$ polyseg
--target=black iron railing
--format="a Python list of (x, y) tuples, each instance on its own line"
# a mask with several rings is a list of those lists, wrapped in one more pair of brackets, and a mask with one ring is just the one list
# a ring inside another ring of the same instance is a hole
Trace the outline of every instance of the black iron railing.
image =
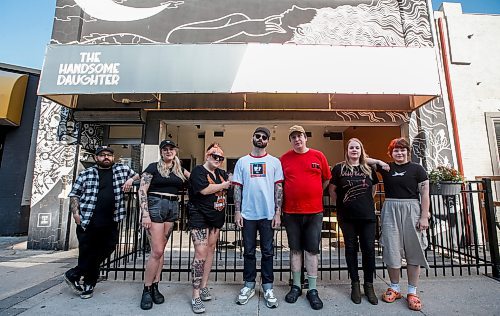
[[(499, 277), (500, 256), (498, 252), (498, 239), (495, 227), (495, 210), (492, 202), (491, 181), (487, 179), (480, 181), (470, 181), (463, 185), (460, 193), (456, 195), (431, 195), (431, 212), (432, 216), (428, 233), (429, 246), (425, 252), (430, 268), (424, 273), (428, 276), (447, 275), (445, 276), (489, 274)], [(116, 279), (143, 279), (146, 259), (149, 251), (148, 241), (140, 223), (139, 207), (135, 192), (127, 196), (127, 218), (120, 224), (121, 237), (115, 251), (103, 266), (102, 271), (105, 277)], [(215, 281), (235, 281), (239, 279), (243, 270), (242, 234), (234, 224), (234, 206), (229, 204), (226, 213), (226, 223), (222, 229), (217, 247), (212, 270)], [(347, 278), (347, 267), (345, 261), (342, 235), (337, 223), (335, 209), (330, 203), (329, 198), (324, 196), (324, 214), (321, 249), (319, 257), (319, 278), (324, 279), (340, 279)], [(171, 281), (190, 279), (190, 266), (194, 252), (189, 232), (187, 231), (186, 196), (182, 195), (180, 200), (181, 206), (180, 218), (176, 223), (171, 238), (167, 244), (162, 278)], [(275, 250), (274, 265), (276, 276), (280, 281), (290, 279), (289, 266), (289, 250), (285, 230), (282, 228), (275, 231)], [(382, 261), (382, 247), (376, 242), (376, 268), (385, 275), (385, 267)], [(375, 200), (376, 209), (379, 216), (384, 200), (383, 185), (379, 185)], [(378, 226), (377, 233), (377, 241), (381, 231)]]

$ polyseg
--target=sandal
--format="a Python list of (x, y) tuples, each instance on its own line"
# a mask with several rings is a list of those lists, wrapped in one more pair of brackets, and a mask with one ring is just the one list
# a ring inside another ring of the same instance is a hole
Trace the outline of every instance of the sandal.
[(382, 300), (388, 303), (392, 303), (397, 299), (401, 299), (402, 297), (401, 293), (398, 292), (391, 288), (388, 288), (384, 294), (382, 296)]
[(408, 294), (407, 296), (408, 306), (410, 310), (419, 311), (422, 309), (422, 304), (420, 299), (417, 295), (413, 294)]

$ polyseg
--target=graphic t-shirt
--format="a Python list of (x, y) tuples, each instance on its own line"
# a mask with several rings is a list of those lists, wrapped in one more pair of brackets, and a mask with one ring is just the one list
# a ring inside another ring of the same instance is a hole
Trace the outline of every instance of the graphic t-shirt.
[(91, 220), (90, 224), (95, 227), (101, 227), (110, 226), (114, 224), (113, 218), (115, 207), (115, 198), (113, 190), (113, 171), (111, 168), (107, 169), (102, 169), (98, 168), (99, 183), (99, 187), (95, 209), (93, 214)]
[(363, 220), (376, 220), (375, 212), (374, 201), (372, 194), (372, 187), (379, 182), (375, 170), (371, 168), (371, 178), (361, 171), (360, 166), (354, 166), (351, 170), (341, 162), (333, 168), (332, 174), (332, 178), (330, 182), (336, 186), (337, 200), (337, 215), (340, 220), (360, 219)]
[(270, 220), (274, 217), (275, 211), (274, 190), (275, 184), (283, 181), (283, 173), (280, 160), (266, 153), (266, 155), (259, 157), (247, 155), (239, 159), (236, 164), (232, 181), (236, 185), (242, 185), (242, 203), (241, 212), (244, 219), (251, 220), (267, 219)]
[(287, 213), (302, 214), (315, 214), (323, 211), (323, 190), (322, 183), (330, 179), (331, 175), (330, 169), (326, 158), (322, 152), (310, 148), (306, 153), (297, 153), (291, 150), (284, 154), (281, 159), (284, 177), (284, 196), (283, 211)]
[(419, 195), (418, 184), (428, 179), (428, 175), (423, 167), (416, 163), (410, 162), (400, 165), (393, 162), (389, 163), (390, 171), (385, 171), (379, 166), (377, 166), (377, 171), (382, 175), (386, 198), (407, 199), (418, 199)]
[(192, 171), (189, 180), (191, 185), (189, 189), (190, 194), (190, 202), (194, 204), (199, 210), (205, 213), (224, 211), (227, 201), (226, 189), (212, 194), (206, 195), (201, 194), (200, 192), (211, 184), (221, 184), (228, 179), (227, 173), (221, 169), (215, 169), (215, 176), (201, 165), (197, 165)]
[[(158, 162), (155, 162), (148, 165), (148, 167), (143, 171), (150, 174), (153, 176), (148, 190), (149, 192), (168, 193), (176, 195), (178, 194), (180, 189), (182, 189), (183, 184), (183, 180), (176, 175), (171, 170), (168, 177), (164, 177), (159, 173), (158, 168)], [(184, 172), (184, 168), (182, 168), (182, 172)]]

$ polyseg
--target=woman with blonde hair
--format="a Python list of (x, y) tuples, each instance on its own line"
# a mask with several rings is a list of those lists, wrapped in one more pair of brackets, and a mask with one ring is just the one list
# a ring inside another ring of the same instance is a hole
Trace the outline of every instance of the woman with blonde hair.
[(180, 159), (177, 156), (178, 149), (175, 143), (170, 140), (163, 140), (159, 145), (161, 159), (157, 162), (151, 163), (144, 171), (142, 175), (139, 190), (139, 195), (140, 207), (142, 215), (142, 226), (146, 229), (151, 248), (151, 252), (146, 265), (143, 292), (140, 305), (141, 309), (148, 310), (153, 307), (153, 303), (161, 305), (164, 301), (164, 297), (160, 292), (158, 288), (158, 283), (160, 279), (163, 266), (165, 248), (174, 226), (174, 222), (178, 219), (179, 211), (178, 195), (179, 191), (187, 181), (190, 175), (188, 171), (181, 167)]
[(192, 264), (192, 284), (193, 288), (192, 297), (192, 308), (194, 313), (201, 313), (205, 312), (205, 307), (203, 301), (207, 301), (211, 300), (211, 295), (207, 286), (209, 275), (211, 270), (214, 253), (220, 230), (224, 224), (225, 216), (225, 210), (227, 202), (227, 196), (226, 192), (230, 185), (227, 173), (223, 170), (220, 167), (225, 158), (222, 150), (218, 143), (213, 143), (207, 148), (204, 164), (196, 166), (192, 171), (190, 178), (189, 205), (189, 225), (191, 233), (191, 237), (195, 248), (195, 252)]
[(367, 297), (369, 302), (374, 305), (379, 303), (374, 291), (373, 282), (375, 270), (375, 244), (376, 218), (373, 198), (378, 181), (375, 171), (368, 165), (379, 161), (367, 157), (362, 142), (356, 138), (351, 138), (347, 143), (344, 161), (336, 165), (333, 169), (329, 187), (329, 192), (335, 206), (336, 203), (338, 221), (343, 233), (345, 248), (345, 255), (351, 282), (351, 300), (356, 304), (361, 304), (360, 280), (358, 272), (358, 260), (357, 253), (360, 244), (362, 255), (362, 266), (364, 274), (364, 293)]

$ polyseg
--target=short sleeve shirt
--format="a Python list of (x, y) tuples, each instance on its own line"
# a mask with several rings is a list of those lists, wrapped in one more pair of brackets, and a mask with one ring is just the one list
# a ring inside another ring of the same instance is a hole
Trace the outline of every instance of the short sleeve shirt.
[(377, 170), (382, 176), (384, 185), (385, 195), (386, 198), (406, 199), (419, 199), (419, 195), (418, 184), (428, 179), (427, 173), (423, 167), (416, 163), (410, 162), (400, 165), (393, 162), (389, 163), (390, 169), (389, 171), (385, 171), (378, 165)]
[[(176, 175), (171, 171), (168, 177), (163, 177), (158, 170), (158, 164), (159, 163), (155, 162), (148, 165), (148, 167), (143, 171), (152, 175), (151, 183), (148, 190), (149, 192), (168, 193), (172, 194), (177, 195), (182, 188), (184, 182), (181, 178)], [(184, 170), (182, 167), (182, 173)]]
[(283, 210), (285, 213), (298, 214), (315, 214), (323, 211), (323, 182), (331, 179), (331, 172), (326, 158), (322, 152), (310, 148), (306, 153), (297, 153), (291, 150), (284, 154), (281, 159), (284, 177), (284, 197)]
[(250, 220), (266, 219), (270, 220), (274, 217), (275, 211), (275, 203), (274, 194), (275, 184), (283, 181), (283, 173), (280, 160), (268, 154), (267, 154), (263, 156), (257, 156), (247, 155), (239, 159), (236, 164), (232, 181), (236, 185), (242, 186), (242, 205), (241, 210), (243, 218)]
[(375, 220), (375, 210), (372, 192), (373, 185), (379, 183), (375, 170), (371, 168), (371, 177), (362, 172), (360, 166), (354, 166), (351, 170), (344, 163), (338, 163), (333, 169), (330, 183), (336, 185), (337, 201), (337, 208), (339, 220), (348, 220), (352, 219), (369, 220)]
[(216, 184), (221, 184), (228, 179), (227, 173), (221, 169), (215, 169), (215, 176), (204, 167), (201, 165), (197, 165), (192, 171), (190, 177), (190, 201), (200, 210), (204, 212), (219, 211), (223, 211), (226, 205), (227, 198), (225, 189), (212, 194), (204, 195), (200, 193), (203, 189), (207, 188), (211, 183)]

